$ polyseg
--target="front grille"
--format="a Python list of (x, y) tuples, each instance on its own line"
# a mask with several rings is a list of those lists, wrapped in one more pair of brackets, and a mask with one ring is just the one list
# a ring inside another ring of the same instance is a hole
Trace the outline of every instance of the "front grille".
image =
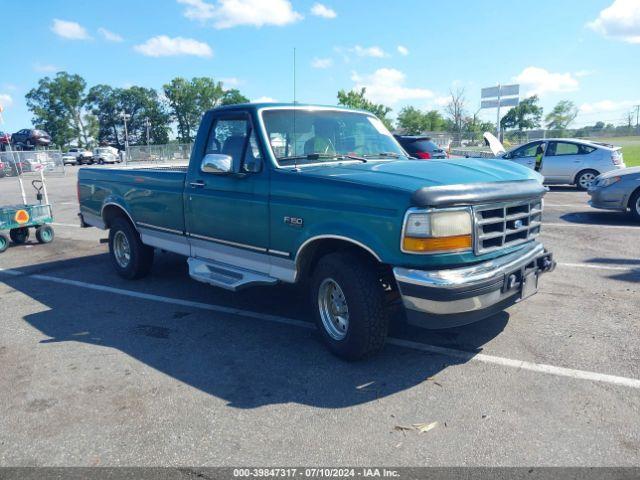
[(476, 254), (482, 254), (528, 242), (540, 234), (542, 210), (542, 198), (536, 198), (523, 201), (475, 206), (473, 208), (475, 222), (475, 242), (474, 249)]

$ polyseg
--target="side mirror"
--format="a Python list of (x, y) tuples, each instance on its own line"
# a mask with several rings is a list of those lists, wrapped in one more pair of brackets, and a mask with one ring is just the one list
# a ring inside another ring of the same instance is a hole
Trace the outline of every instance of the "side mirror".
[(206, 154), (201, 163), (201, 170), (203, 173), (224, 174), (229, 174), (233, 172), (233, 160), (231, 156), (222, 154)]

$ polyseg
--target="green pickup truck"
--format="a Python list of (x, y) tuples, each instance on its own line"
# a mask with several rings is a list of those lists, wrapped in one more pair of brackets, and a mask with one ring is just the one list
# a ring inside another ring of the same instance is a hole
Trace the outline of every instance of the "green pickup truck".
[[(149, 274), (156, 249), (185, 255), (192, 279), (230, 290), (282, 282), (303, 284), (310, 294), (310, 301), (321, 336), (331, 351), (344, 359), (359, 359), (382, 349), (391, 317), (404, 317), (411, 324), (429, 328), (444, 328), (467, 324), (487, 317), (537, 292), (539, 275), (555, 268), (551, 253), (535, 240), (540, 232), (544, 189), (540, 175), (528, 168), (504, 160), (411, 160), (378, 118), (366, 112), (333, 107), (281, 104), (243, 104), (208, 110), (199, 127), (189, 164), (83, 168), (77, 174), (81, 225), (109, 229), (109, 252), (116, 271), (127, 279), (139, 278)], [(392, 306), (404, 305), (406, 315), (390, 314), (400, 310)]]

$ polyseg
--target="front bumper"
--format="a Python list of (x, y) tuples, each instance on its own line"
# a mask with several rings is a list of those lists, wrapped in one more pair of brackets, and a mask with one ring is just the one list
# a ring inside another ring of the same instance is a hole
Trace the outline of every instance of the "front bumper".
[(481, 320), (500, 311), (537, 291), (537, 279), (540, 274), (555, 269), (555, 263), (551, 255), (539, 242), (532, 242), (519, 250), (495, 259), (471, 266), (445, 270), (429, 271), (400, 268), (393, 268), (394, 275), (400, 290), (407, 313), (408, 323), (425, 328), (447, 328), (466, 324)]
[(624, 188), (620, 188), (619, 182), (608, 187), (593, 187), (589, 189), (588, 193), (591, 198), (588, 204), (593, 208), (609, 210), (626, 211), (627, 207), (627, 193)]

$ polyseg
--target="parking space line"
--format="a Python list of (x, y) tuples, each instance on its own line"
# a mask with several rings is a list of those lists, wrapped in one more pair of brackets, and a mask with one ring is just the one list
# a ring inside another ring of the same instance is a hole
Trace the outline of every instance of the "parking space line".
[[(472, 361), (563, 377), (617, 385), (633, 388), (640, 389), (640, 380), (631, 378), (581, 370), (567, 368), (518, 360), (478, 353), (472, 353), (459, 350), (395, 338), (388, 338), (388, 344), (419, 351), (438, 354), (467, 361)], [(140, 292), (46, 275), (38, 274), (31, 274), (13, 269), (4, 269), (0, 268), (0, 273), (15, 276), (22, 276), (31, 279), (67, 285), (147, 300), (212, 311), (295, 326), (300, 328), (313, 329), (313, 324), (299, 320), (234, 308)]]
[(81, 228), (80, 225), (76, 224), (60, 223), (56, 222), (52, 222), (51, 225), (56, 226), (68, 227)]
[(552, 223), (543, 221), (542, 225), (543, 228), (548, 226), (555, 227), (569, 227), (586, 228), (593, 227), (611, 229), (627, 229), (636, 230), (640, 232), (640, 226), (624, 225), (613, 225), (591, 224), (586, 224), (564, 223)]
[[(558, 263), (558, 265), (568, 267), (597, 269), (619, 271), (633, 271), (637, 269), (632, 267), (613, 266), (592, 264), (582, 263)], [(640, 268), (640, 265), (637, 267)]]

